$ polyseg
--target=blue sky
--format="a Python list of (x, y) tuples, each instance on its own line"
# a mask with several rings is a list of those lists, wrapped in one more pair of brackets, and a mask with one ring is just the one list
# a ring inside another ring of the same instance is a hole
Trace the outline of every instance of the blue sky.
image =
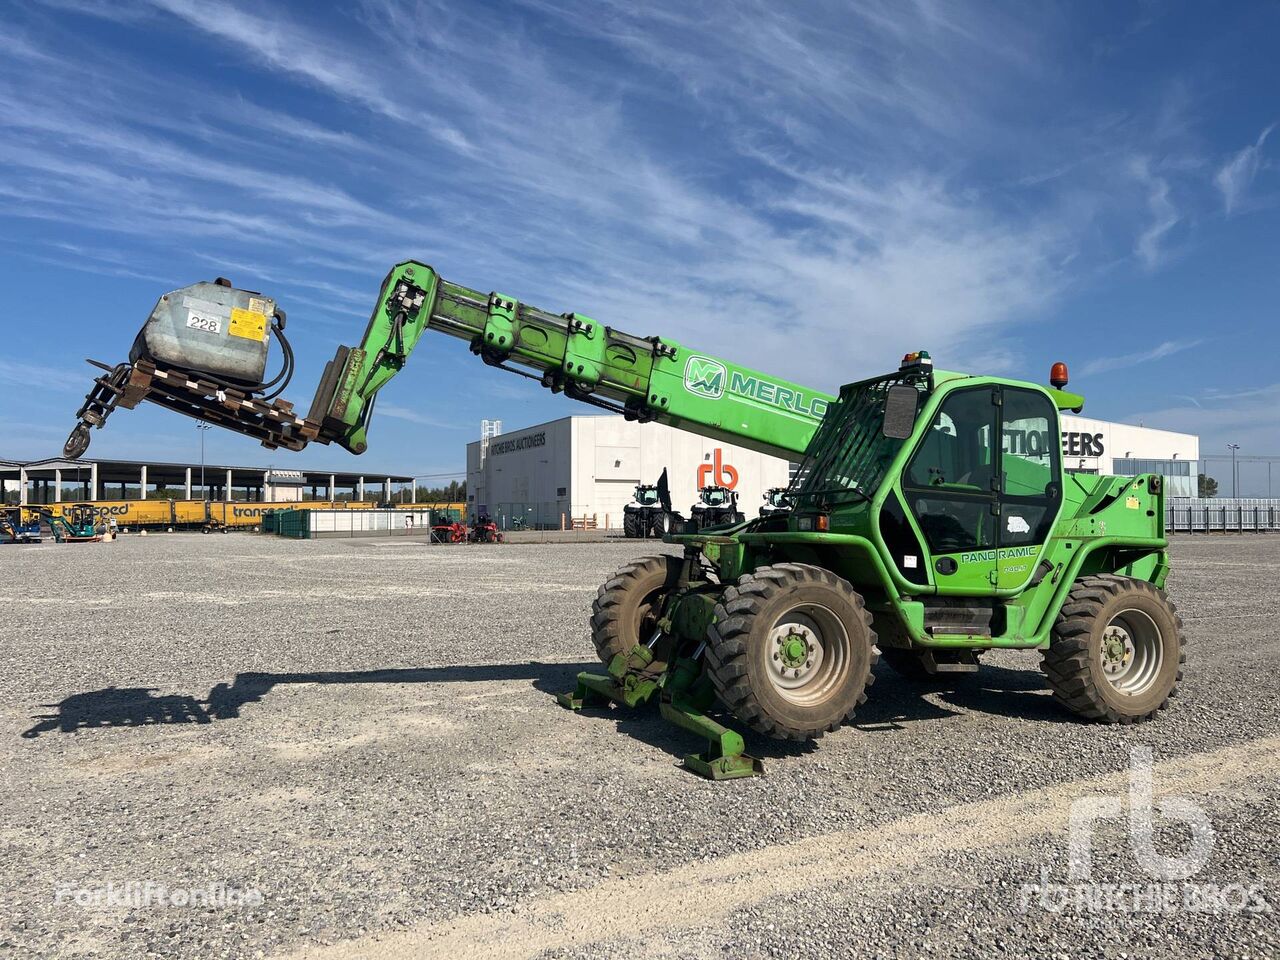
[[(0, 457), (33, 458), (57, 454), (91, 375), (83, 357), (120, 360), (160, 292), (218, 275), (274, 295), (288, 311), (299, 371), (290, 398), (304, 406), (335, 344), (358, 339), (387, 268), (411, 256), (474, 288), (499, 290), (555, 312), (575, 310), (640, 335), (661, 334), (822, 389), (892, 367), (905, 349), (930, 348), (940, 366), (1043, 380), (1052, 360), (1067, 360), (1091, 415), (1201, 433), (1204, 451), (1280, 454), (1280, 378), (1275, 304), (1280, 300), (1280, 5), (1273, 3), (682, 3), (560, 0), (255, 4), (225, 0), (0, 2)], [(221, 430), (209, 434), (210, 460), (441, 473), (459, 469), (484, 416), (519, 425), (590, 409), (480, 365), (461, 344), (433, 336), (382, 396), (368, 454), (358, 459), (334, 447), (275, 454)], [(94, 439), (94, 456), (196, 457), (194, 424), (155, 408), (120, 413)]]

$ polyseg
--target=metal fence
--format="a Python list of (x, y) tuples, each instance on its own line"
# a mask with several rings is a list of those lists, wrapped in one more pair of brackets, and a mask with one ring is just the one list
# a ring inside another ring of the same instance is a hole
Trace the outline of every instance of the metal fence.
[(1211, 532), (1280, 532), (1280, 499), (1214, 498), (1172, 498), (1166, 501), (1166, 530), (1171, 533), (1182, 532), (1196, 533)]

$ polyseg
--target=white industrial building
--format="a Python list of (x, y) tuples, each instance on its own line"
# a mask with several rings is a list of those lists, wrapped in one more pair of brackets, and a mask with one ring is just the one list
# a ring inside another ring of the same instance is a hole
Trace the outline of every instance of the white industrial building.
[(1199, 458), (1199, 438), (1193, 435), (1069, 415), (1062, 416), (1063, 463), (1068, 471), (1117, 475), (1160, 474), (1166, 478), (1166, 495), (1172, 497), (1197, 497), (1196, 475)]
[[(558, 528), (582, 517), (600, 526), (620, 527), (624, 508), (638, 483), (655, 483), (663, 468), (667, 469), (673, 507), (687, 515), (701, 485), (717, 484), (733, 488), (739, 495), (739, 508), (749, 517), (756, 516), (767, 488), (788, 485), (792, 463), (657, 423), (640, 424), (616, 415), (567, 417), (504, 434), (494, 421), (487, 421), (482, 439), (467, 446), (467, 494), (470, 513), (488, 512), (505, 528), (515, 526)], [(1195, 496), (1198, 437), (1068, 415), (1063, 418), (1063, 451), (1066, 470), (1093, 473), (1160, 473), (1168, 478), (1170, 496)]]
[(621, 526), (623, 507), (631, 500), (637, 483), (655, 483), (663, 469), (667, 469), (673, 507), (687, 515), (701, 485), (717, 484), (733, 488), (739, 495), (740, 508), (750, 517), (756, 514), (768, 487), (788, 485), (789, 462), (656, 423), (639, 424), (616, 415), (567, 417), (467, 444), (467, 498), (471, 512), (486, 511), (508, 528), (519, 518), (523, 525), (556, 528), (574, 518), (594, 520), (597, 525)]

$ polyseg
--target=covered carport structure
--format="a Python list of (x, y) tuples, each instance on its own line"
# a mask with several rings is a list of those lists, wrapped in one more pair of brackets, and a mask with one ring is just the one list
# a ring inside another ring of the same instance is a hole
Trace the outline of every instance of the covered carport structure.
[(0, 500), (6, 503), (52, 504), (70, 500), (119, 500), (160, 498), (284, 502), (304, 500), (392, 501), (395, 488), (409, 484), (412, 491), (412, 477), (405, 475), (316, 470), (282, 470), (271, 467), (130, 460), (52, 458), (34, 461), (0, 460)]

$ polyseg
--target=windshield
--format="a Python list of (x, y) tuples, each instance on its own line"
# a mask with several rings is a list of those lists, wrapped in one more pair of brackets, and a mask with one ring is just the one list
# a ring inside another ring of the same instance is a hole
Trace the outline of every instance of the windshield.
[(830, 408), (810, 443), (794, 484), (792, 496), (799, 502), (813, 501), (819, 498), (836, 501), (849, 498), (870, 499), (881, 482), (888, 467), (904, 441), (885, 437), (883, 433), (885, 399), (888, 389), (900, 383), (908, 383), (923, 392), (926, 385), (923, 380), (895, 375), (848, 385), (842, 388), (839, 401)]
[(708, 505), (715, 506), (723, 504), (727, 499), (727, 491), (723, 489), (711, 488), (703, 491), (702, 500)]
[(658, 496), (656, 487), (645, 487), (641, 486), (636, 488), (635, 494), (635, 498), (638, 503), (645, 505), (655, 504), (658, 500)]

